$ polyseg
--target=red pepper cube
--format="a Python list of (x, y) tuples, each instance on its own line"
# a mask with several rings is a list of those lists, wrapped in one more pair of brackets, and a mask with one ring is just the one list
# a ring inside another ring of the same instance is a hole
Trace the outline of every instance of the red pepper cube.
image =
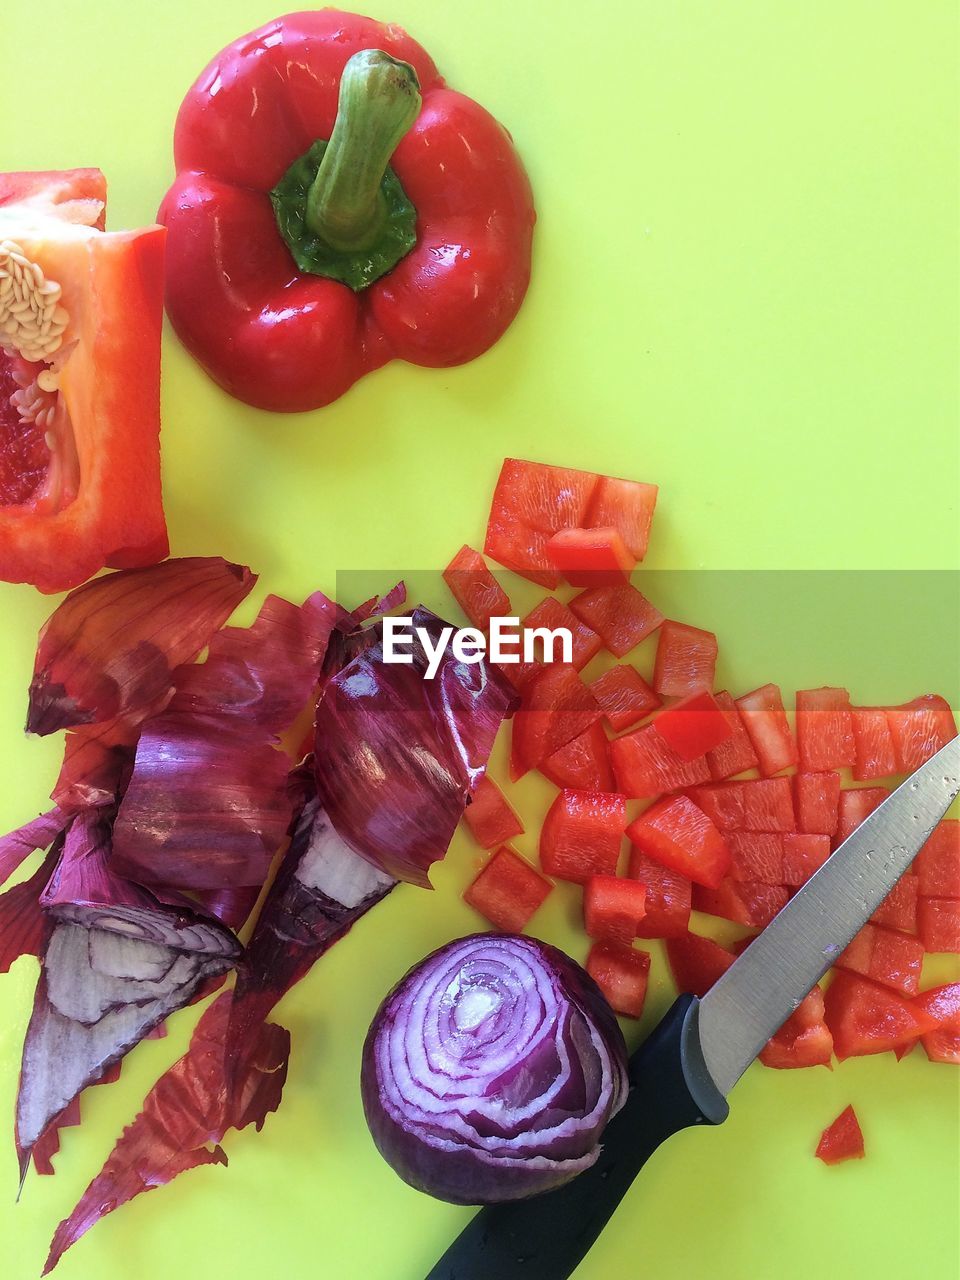
[(709, 938), (689, 933), (679, 938), (669, 938), (666, 942), (666, 953), (669, 967), (678, 991), (703, 998), (714, 984), (733, 963), (737, 956)]
[(570, 601), (569, 607), (580, 619), (600, 635), (606, 648), (617, 657), (623, 657), (663, 623), (663, 615), (635, 588), (627, 583), (617, 586), (593, 587), (581, 592)]
[(947, 953), (960, 953), (960, 899), (950, 898), (932, 898), (920, 897), (918, 905), (918, 933), (925, 950), (930, 954)]
[(759, 882), (739, 881), (728, 875), (713, 889), (695, 885), (693, 891), (693, 909), (750, 927), (763, 928), (769, 924), (789, 900), (789, 893), (786, 887)]
[(797, 826), (793, 802), (792, 790), (789, 778), (771, 778), (756, 780), (746, 780), (736, 785), (740, 788), (743, 802), (743, 830), (754, 832), (795, 832)]
[(921, 993), (914, 1001), (915, 1007), (936, 1021), (936, 1028), (922, 1035), (921, 1042), (930, 1061), (960, 1064), (960, 982), (953, 982)]
[(547, 543), (546, 551), (549, 560), (567, 582), (576, 587), (590, 587), (621, 584), (628, 580), (636, 561), (625, 545), (618, 531), (612, 527), (588, 529), (565, 529), (554, 534)]
[(871, 922), (903, 933), (915, 934), (917, 929), (917, 919), (919, 895), (919, 881), (916, 875), (908, 873), (902, 876), (871, 918)]
[(787, 720), (779, 687), (774, 684), (768, 684), (736, 699), (736, 705), (759, 760), (760, 771), (765, 776), (772, 776), (797, 763), (798, 754)]
[(609, 745), (611, 763), (619, 790), (631, 798), (647, 798), (709, 781), (709, 772), (705, 757), (691, 762), (682, 761), (663, 739), (655, 725), (651, 724), (623, 737), (612, 740)]
[(517, 933), (521, 932), (552, 890), (552, 885), (513, 850), (503, 845), (490, 859), (463, 895), (465, 901), (497, 928), (506, 932)]
[(920, 895), (926, 897), (960, 898), (960, 820), (948, 819), (940, 822), (919, 852), (914, 863), (914, 870), (917, 875)]
[(886, 709), (887, 719), (894, 745), (898, 771), (909, 773), (917, 769), (958, 734), (953, 713), (947, 701), (939, 695), (927, 694), (901, 706)]
[(714, 781), (721, 781), (740, 773), (758, 767), (759, 761), (732, 697), (727, 691), (721, 691), (714, 696), (727, 719), (732, 735), (706, 754), (711, 776)]
[(888, 988), (856, 975), (841, 970), (836, 973), (825, 994), (825, 1020), (833, 1036), (835, 1054), (839, 1060), (889, 1051), (917, 1040), (920, 1036), (936, 1027), (935, 1018)]
[(889, 793), (885, 787), (877, 788), (854, 788), (842, 790), (839, 799), (838, 823), (834, 844), (835, 848), (848, 838), (857, 827), (888, 797)]
[[(570, 665), (579, 671), (599, 652), (602, 646), (602, 639), (578, 618), (564, 604), (552, 597), (546, 597), (522, 620), (523, 631), (544, 630), (550, 632), (561, 630), (569, 631), (571, 637), (570, 654)], [(565, 660), (563, 647), (559, 641), (549, 641), (552, 662)], [(540, 648), (541, 653), (545, 658), (548, 641), (547, 637), (535, 636), (534, 640)]]
[(539, 584), (552, 589), (558, 584), (559, 576), (547, 556), (546, 547), (550, 537), (560, 529), (582, 526), (598, 480), (595, 473), (508, 458), (503, 463), (492, 500), (484, 548), (485, 553), (502, 565)]
[(912, 996), (918, 993), (924, 950), (923, 944), (915, 938), (879, 927), (867, 922), (836, 961), (837, 967), (859, 974), (905, 995)]
[(818, 689), (798, 691), (796, 701), (796, 732), (800, 769), (810, 772), (819, 772), (853, 765), (856, 757), (849, 691), (839, 688), (823, 687)]
[(462, 610), (474, 627), (486, 631), (493, 616), (510, 617), (511, 608), (508, 596), (496, 580), (480, 554), (465, 544), (444, 571), (443, 578)]
[(782, 882), (789, 887), (800, 887), (820, 868), (830, 855), (831, 851), (830, 837), (826, 835), (799, 833), (786, 833), (781, 836), (783, 857), (782, 872)]
[(524, 831), (521, 821), (491, 778), (485, 774), (479, 780), (471, 793), (470, 801), (464, 812), (464, 819), (474, 838), (484, 848), (490, 849), (505, 843)]
[(840, 775), (836, 772), (816, 773), (801, 773), (795, 775), (793, 779), (794, 795), (798, 828), (801, 833), (834, 836), (838, 829), (841, 785)]
[(621, 879), (614, 876), (591, 876), (584, 887), (583, 904), (585, 929), (588, 936), (597, 940), (631, 945), (645, 912), (646, 887), (633, 879)]
[(575, 668), (562, 664), (547, 665), (523, 687), (521, 705), (513, 720), (510, 770), (511, 778), (515, 781), (585, 731), (602, 716), (600, 710)]
[(867, 781), (892, 775), (897, 772), (897, 757), (885, 709), (880, 707), (856, 708), (851, 709), (855, 749), (855, 758), (853, 766), (853, 776), (856, 781)]
[(691, 787), (688, 794), (695, 804), (704, 811), (719, 830), (726, 832), (744, 830), (744, 794), (740, 783), (733, 782), (721, 784)]
[(650, 963), (649, 953), (616, 943), (606, 942), (596, 942), (592, 947), (586, 961), (586, 970), (600, 989), (610, 1006), (616, 1013), (634, 1018), (641, 1018), (645, 1001)]
[(645, 914), (638, 926), (636, 936), (646, 938), (666, 938), (686, 935), (691, 909), (691, 883), (689, 879), (649, 858), (635, 846), (631, 845), (628, 870), (628, 876), (644, 885), (646, 891)]
[(585, 522), (589, 528), (615, 527), (635, 560), (643, 560), (647, 550), (658, 492), (656, 485), (600, 475), (591, 497)]
[(628, 838), (645, 854), (697, 883), (716, 887), (730, 866), (730, 851), (723, 836), (707, 816), (687, 797), (679, 796), (656, 802), (630, 825), (627, 831)]
[(622, 794), (565, 790), (559, 793), (547, 814), (540, 835), (540, 860), (542, 869), (553, 877), (583, 884), (593, 875), (615, 875), (626, 819), (626, 800)]
[(540, 772), (558, 787), (580, 790), (614, 791), (615, 784), (609, 759), (608, 740), (601, 723), (597, 722), (589, 727), (586, 731), (566, 744), (539, 765)]
[(857, 1117), (852, 1106), (848, 1106), (822, 1133), (815, 1153), (816, 1157), (826, 1164), (831, 1165), (850, 1159), (864, 1158), (865, 1152), (863, 1136)]
[(717, 636), (713, 633), (673, 621), (664, 621), (660, 629), (652, 684), (659, 695), (680, 697), (713, 688), (718, 650)]
[(785, 884), (783, 837), (777, 833), (729, 832), (726, 837), (731, 856), (730, 878), (742, 882), (755, 882), (777, 886)]
[(778, 1069), (792, 1069), (823, 1065), (830, 1066), (833, 1050), (833, 1038), (824, 1020), (824, 1003), (823, 994), (819, 986), (815, 986), (757, 1056), (766, 1067)]
[(718, 702), (708, 690), (686, 696), (663, 710), (656, 718), (655, 723), (662, 737), (681, 759), (689, 761), (699, 758), (732, 736), (730, 725)]
[(588, 685), (610, 726), (616, 732), (620, 732), (632, 726), (661, 705), (661, 699), (639, 674), (633, 666), (622, 664), (613, 667), (596, 678)]

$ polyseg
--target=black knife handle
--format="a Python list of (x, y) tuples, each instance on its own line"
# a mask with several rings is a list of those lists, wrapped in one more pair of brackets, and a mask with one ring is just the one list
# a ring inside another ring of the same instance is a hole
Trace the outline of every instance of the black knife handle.
[(594, 1165), (557, 1190), (527, 1200), (487, 1206), (479, 1211), (427, 1276), (427, 1280), (566, 1280), (587, 1253), (647, 1159), (668, 1136), (693, 1125), (722, 1123), (728, 1113), (727, 1101), (715, 1086), (704, 1064), (698, 1025), (699, 1000), (683, 994), (630, 1060), (630, 1091), (625, 1105), (604, 1131), (602, 1152)]

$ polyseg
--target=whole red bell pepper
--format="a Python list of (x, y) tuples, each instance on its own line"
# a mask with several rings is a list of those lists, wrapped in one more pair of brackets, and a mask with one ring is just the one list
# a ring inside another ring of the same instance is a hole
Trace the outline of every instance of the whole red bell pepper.
[(331, 403), (363, 375), (395, 358), (440, 368), (472, 360), (496, 342), (514, 318), (528, 286), (534, 213), (529, 182), (507, 132), (476, 102), (446, 87), (429, 55), (399, 28), (334, 9), (281, 17), (231, 44), (204, 70), (182, 103), (175, 130), (176, 180), (162, 203), (159, 218), (168, 228), (166, 308), (180, 339), (214, 379), (239, 400), (274, 411), (303, 411)]
[(167, 538), (161, 499), (159, 444), (159, 391), (164, 229), (157, 226), (129, 232), (104, 232), (106, 182), (100, 170), (0, 174), (0, 579), (32, 583), (47, 593), (77, 587), (105, 565), (124, 569), (153, 563), (167, 555)]

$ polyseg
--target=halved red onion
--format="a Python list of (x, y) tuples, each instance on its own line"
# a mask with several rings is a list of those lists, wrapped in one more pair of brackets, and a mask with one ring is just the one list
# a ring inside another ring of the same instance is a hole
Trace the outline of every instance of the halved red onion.
[(382, 1155), (407, 1183), (436, 1197), (455, 1203), (478, 1204), (528, 1197), (560, 1186), (597, 1160), (603, 1128), (627, 1098), (627, 1049), (615, 1017), (594, 982), (575, 962), (554, 947), (531, 938), (493, 933), (470, 936), (443, 946), (410, 971), (383, 1001), (362, 1050), (361, 1090), (367, 1123)]

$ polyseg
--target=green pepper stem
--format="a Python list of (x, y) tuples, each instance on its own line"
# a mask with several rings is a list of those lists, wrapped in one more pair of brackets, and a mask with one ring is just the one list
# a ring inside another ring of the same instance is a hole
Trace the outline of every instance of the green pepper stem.
[(419, 113), (421, 102), (418, 79), (413, 67), (377, 49), (356, 52), (347, 63), (341, 77), (336, 121), (316, 177), (307, 195), (305, 218), (307, 227), (334, 249), (349, 253), (374, 245), (388, 218), (388, 209), (380, 186), (393, 152)]

